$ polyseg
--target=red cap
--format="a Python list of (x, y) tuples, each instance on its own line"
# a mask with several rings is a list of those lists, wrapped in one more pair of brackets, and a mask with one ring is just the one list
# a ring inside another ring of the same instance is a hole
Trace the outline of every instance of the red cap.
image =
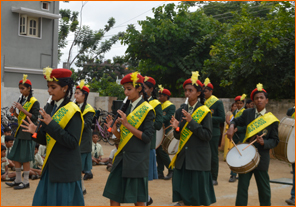
[(235, 101), (240, 101), (241, 96), (237, 96), (235, 99)]
[(212, 89), (214, 89), (213, 85), (210, 83), (208, 83), (206, 87), (208, 87)]
[(162, 92), (161, 90), (159, 90), (159, 94), (164, 94), (170, 96), (171, 96), (171, 92), (167, 89), (163, 88)]
[[(187, 79), (183, 84), (183, 88), (185, 88), (185, 85), (190, 84), (192, 84), (192, 82), (191, 78)], [(196, 82), (198, 85), (199, 86), (203, 87), (203, 85), (200, 80), (197, 80)]]
[[(72, 71), (68, 69), (60, 68), (56, 68), (58, 69), (52, 69), (50, 73), (50, 79), (53, 79), (53, 80), (61, 78), (70, 78), (72, 74)], [(44, 74), (44, 78), (48, 80), (49, 81), (53, 81), (51, 80), (49, 80), (47, 76), (45, 75)]]
[[(254, 97), (252, 97), (256, 94), (254, 93), (258, 91), (258, 90), (256, 87), (252, 92), (250, 96), (251, 100), (254, 101)], [(267, 93), (265, 89), (262, 88), (262, 89), (263, 90), (258, 92), (263, 92)]]
[(84, 86), (83, 87), (82, 89), (81, 89), (79, 85), (75, 88), (78, 89), (79, 89), (86, 91), (88, 94), (89, 92), (90, 91), (88, 87)]
[(149, 82), (153, 84), (154, 87), (156, 83), (155, 79), (151, 78), (153, 77), (145, 76), (144, 78), (144, 82)]
[[(133, 72), (135, 73), (126, 74), (128, 75), (124, 76), (120, 83), (121, 83), (121, 85), (125, 84), (126, 83), (133, 83), (135, 81), (135, 83), (142, 83), (144, 82), (144, 78), (137, 72)], [(132, 80), (134, 78), (131, 76), (136, 76), (137, 78), (137, 80)]]
[[(31, 87), (32, 85), (32, 84), (30, 80), (28, 78), (25, 82), (25, 83), (30, 85)], [(20, 79), (19, 84), (24, 84), (22, 79), (21, 81)]]

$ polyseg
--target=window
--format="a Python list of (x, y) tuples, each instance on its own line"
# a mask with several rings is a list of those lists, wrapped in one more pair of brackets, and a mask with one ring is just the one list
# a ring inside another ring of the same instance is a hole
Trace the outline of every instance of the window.
[(49, 2), (42, 2), (42, 7), (40, 7), (44, 10), (50, 11), (49, 10)]
[(23, 36), (38, 37), (40, 37), (40, 27), (39, 25), (41, 21), (40, 22), (40, 18), (36, 17), (32, 17), (25, 15), (20, 15), (20, 29), (19, 34)]

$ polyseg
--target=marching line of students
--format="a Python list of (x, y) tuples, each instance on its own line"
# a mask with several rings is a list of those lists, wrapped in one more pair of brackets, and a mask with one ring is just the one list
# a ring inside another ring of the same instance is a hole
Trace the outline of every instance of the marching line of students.
[[(214, 185), (218, 185), (218, 149), (220, 132), (219, 125), (225, 121), (225, 113), (222, 101), (213, 95), (214, 86), (207, 77), (203, 84), (198, 78), (199, 72), (192, 72), (192, 76), (183, 83), (184, 94), (189, 103), (176, 110), (175, 106), (168, 100), (171, 95), (169, 90), (159, 86), (159, 102), (156, 96), (156, 82), (152, 77), (142, 76), (137, 72), (126, 75), (121, 81), (125, 94), (129, 99), (122, 110), (116, 111), (120, 116), (112, 127), (112, 132), (115, 136), (119, 145), (113, 157), (111, 171), (105, 186), (103, 196), (110, 199), (110, 205), (120, 205), (120, 203), (133, 203), (137, 205), (150, 205), (153, 201), (148, 192), (148, 181), (155, 179), (172, 179), (173, 202), (177, 205), (210, 205), (216, 202)], [(94, 109), (87, 103), (89, 88), (85, 86), (83, 80), (77, 87), (74, 95), (76, 102), (71, 102), (73, 83), (70, 70), (45, 68), (44, 75), (52, 101), (45, 110), (39, 107), (39, 102), (32, 95), (32, 83), (25, 77), (18, 83), (22, 96), (20, 102), (15, 102), (10, 110), (18, 119), (19, 127), (16, 133), (15, 141), (7, 157), (15, 162), (16, 178), (13, 182), (6, 184), (17, 189), (29, 188), (30, 161), (34, 161), (34, 141), (46, 146), (46, 154), (41, 171), (41, 178), (34, 196), (33, 205), (84, 205), (83, 194), (86, 193), (81, 172), (85, 173), (84, 177), (92, 176), (92, 165), (102, 162), (102, 157), (91, 154), (96, 145), (91, 129), (91, 122), (95, 113)], [(245, 94), (235, 98), (237, 109), (233, 114), (233, 119), (229, 121), (228, 138), (236, 143), (250, 142), (257, 138), (256, 147), (261, 157), (258, 167), (246, 174), (239, 174), (238, 187), (236, 205), (247, 205), (249, 182), (253, 173), (257, 181), (260, 205), (270, 205), (270, 191), (268, 171), (269, 161), (269, 150), (275, 147), (279, 141), (277, 127), (279, 122), (271, 113), (267, 113), (265, 107), (268, 102), (267, 94), (261, 83), (251, 92), (251, 98), (256, 108), (244, 109)], [(180, 140), (177, 153), (171, 161), (169, 156), (163, 149), (161, 144), (156, 150), (156, 130), (160, 130), (164, 123), (166, 135), (172, 129), (175, 138)], [(248, 127), (261, 118), (269, 125), (255, 125), (256, 133), (247, 131)], [(35, 140), (31, 137), (37, 128), (36, 124), (39, 113), (41, 114), (41, 125)], [(112, 117), (108, 115), (106, 124), (109, 128), (113, 121)], [(229, 182), (235, 182), (236, 174), (232, 172)], [(21, 181), (21, 164), (24, 168), (24, 182)], [(168, 167), (168, 176), (163, 176), (164, 166)], [(14, 107), (18, 109), (20, 113), (14, 113)], [(121, 122), (120, 131), (116, 127)], [(249, 137), (245, 137), (245, 131), (249, 133)], [(266, 134), (261, 138), (263, 129)]]

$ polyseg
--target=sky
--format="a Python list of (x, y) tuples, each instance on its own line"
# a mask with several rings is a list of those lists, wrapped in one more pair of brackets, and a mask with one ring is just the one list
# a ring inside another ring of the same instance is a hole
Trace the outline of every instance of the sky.
[[(69, 1), (69, 3), (64, 2), (60, 1), (60, 9), (69, 9), (72, 11), (79, 11), (79, 16), (82, 4), (85, 4), (82, 11), (82, 25), (88, 25), (91, 29), (96, 30), (103, 29), (107, 22), (111, 17), (115, 18), (115, 25), (109, 32), (105, 34), (103, 41), (120, 32), (124, 32), (126, 29), (128, 24), (134, 24), (139, 31), (142, 28), (136, 23), (140, 20), (145, 20), (146, 16), (153, 17), (152, 8), (160, 6), (165, 4), (172, 3), (178, 4), (180, 2), (174, 1)], [(105, 59), (111, 59), (115, 56), (120, 56), (124, 55), (127, 45), (121, 45), (119, 40), (117, 43), (113, 45), (110, 51), (105, 54)], [(62, 68), (62, 63), (67, 61), (69, 49), (74, 39), (74, 34), (70, 33), (67, 39), (68, 43), (67, 47), (62, 50), (62, 53), (64, 53), (58, 66)], [(77, 48), (72, 49), (71, 57), (74, 57), (77, 53)], [(71, 67), (75, 67), (73, 63)], [(78, 20), (80, 21), (80, 15)]]

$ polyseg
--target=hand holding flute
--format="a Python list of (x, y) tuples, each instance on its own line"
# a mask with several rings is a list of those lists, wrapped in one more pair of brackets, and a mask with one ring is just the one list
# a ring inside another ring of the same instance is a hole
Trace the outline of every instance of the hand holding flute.
[[(118, 113), (117, 113), (114, 119), (113, 120), (113, 121), (108, 129), (108, 132), (111, 132), (112, 130), (112, 128), (115, 122), (120, 114)], [(119, 110), (122, 110), (123, 107), (126, 103), (128, 98), (127, 95), (123, 102)], [(110, 116), (109, 119), (110, 121)]]
[(180, 125), (183, 120), (183, 116), (184, 114), (186, 118), (187, 113), (186, 115), (186, 111), (185, 108), (188, 103), (188, 97), (187, 97), (184, 104), (182, 111), (182, 115), (179, 123), (177, 128), (176, 129), (177, 132), (181, 131), (180, 130)]
[(13, 104), (15, 105), (10, 108), (11, 116), (15, 116), (14, 115), (16, 108), (17, 103), (19, 103), (22, 97), (22, 93), (19, 97), (18, 101), (15, 103)]

